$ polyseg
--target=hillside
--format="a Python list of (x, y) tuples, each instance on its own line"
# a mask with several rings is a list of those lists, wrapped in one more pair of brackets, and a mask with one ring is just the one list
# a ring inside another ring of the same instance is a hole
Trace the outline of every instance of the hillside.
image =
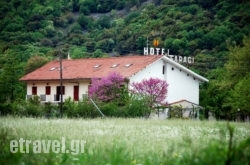
[[(105, 1), (97, 0), (61, 0), (56, 2), (49, 0), (40, 0), (30, 1), (13, 0), (5, 2), (1, 2), (0, 8), (1, 28), (0, 36), (2, 53), (9, 49), (19, 52), (22, 61), (26, 61), (35, 54), (48, 56), (52, 56), (59, 46), (66, 55), (69, 50), (73, 58), (77, 58), (93, 56), (98, 57), (103, 55), (103, 53), (111, 53), (119, 55), (123, 55), (131, 53), (137, 53), (142, 54), (143, 49), (146, 45), (148, 37), (149, 45), (156, 38), (160, 40), (160, 46), (170, 50), (172, 54), (188, 55), (197, 56), (197, 60), (203, 60), (198, 65), (204, 65), (203, 69), (208, 69), (215, 68), (222, 65), (225, 61), (227, 47), (226, 42), (234, 42), (239, 45), (242, 42), (243, 36), (249, 34), (250, 11), (250, 3), (245, 1), (240, 2), (236, 0), (212, 0), (204, 2), (200, 0), (191, 1), (183, 0), (152, 0), (144, 2), (146, 0), (134, 1), (123, 1), (109, 0)], [(215, 63), (210, 63), (210, 61), (219, 61)]]
[(212, 77), (210, 71), (215, 69), (222, 68), (227, 61), (229, 55), (228, 46), (242, 46), (243, 38), (250, 35), (250, 2), (246, 0), (137, 0), (60, 0), (56, 1), (48, 0), (8, 0), (0, 2), (0, 48), (1, 52), (0, 61), (0, 79), (1, 93), (6, 93), (7, 96), (2, 96), (1, 101), (9, 97), (11, 101), (16, 98), (23, 98), (25, 88), (18, 82), (18, 78), (24, 74), (42, 65), (49, 60), (57, 58), (59, 51), (65, 58), (69, 51), (72, 58), (97, 57), (112, 55), (143, 54), (143, 49), (148, 43), (151, 47), (153, 39), (159, 39), (160, 43), (159, 47), (169, 49), (171, 54), (176, 54), (186, 56), (195, 56), (195, 64), (187, 66), (204, 76)]

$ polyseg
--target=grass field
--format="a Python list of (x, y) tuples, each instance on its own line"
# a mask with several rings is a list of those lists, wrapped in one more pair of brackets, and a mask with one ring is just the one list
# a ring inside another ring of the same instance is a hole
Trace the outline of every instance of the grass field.
[[(250, 163), (250, 123), (243, 123), (208, 121), (178, 120), (126, 119), (111, 118), (99, 119), (53, 119), (1, 117), (0, 120), (1, 140), (0, 147), (0, 164), (86, 164), (93, 165), (140, 164), (146, 165), (175, 164), (248, 164)], [(86, 140), (84, 147), (84, 153), (75, 154), (67, 153), (54, 153), (51, 151), (48, 153), (36, 153), (32, 152), (32, 145), (30, 145), (29, 153), (23, 153), (19, 152), (15, 153), (10, 153), (10, 140), (20, 140), (20, 138), (33, 141), (38, 140), (60, 140), (63, 136), (66, 140), (66, 148), (70, 148), (70, 140)]]

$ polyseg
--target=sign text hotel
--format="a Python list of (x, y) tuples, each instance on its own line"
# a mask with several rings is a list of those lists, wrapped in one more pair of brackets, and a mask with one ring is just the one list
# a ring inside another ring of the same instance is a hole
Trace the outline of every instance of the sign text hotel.
[(166, 55), (170, 58), (177, 62), (181, 63), (185, 63), (192, 64), (194, 63), (194, 57), (188, 56), (170, 55), (168, 50), (167, 54), (165, 54), (165, 49), (163, 48), (155, 48), (149, 47), (151, 48), (145, 47), (144, 48), (144, 55)]

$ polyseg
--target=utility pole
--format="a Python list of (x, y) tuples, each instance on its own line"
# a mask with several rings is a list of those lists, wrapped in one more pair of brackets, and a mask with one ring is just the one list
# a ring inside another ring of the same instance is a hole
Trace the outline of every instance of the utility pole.
[(60, 114), (62, 119), (63, 113), (62, 107), (63, 103), (63, 90), (62, 75), (62, 60), (61, 49), (59, 52), (60, 69)]

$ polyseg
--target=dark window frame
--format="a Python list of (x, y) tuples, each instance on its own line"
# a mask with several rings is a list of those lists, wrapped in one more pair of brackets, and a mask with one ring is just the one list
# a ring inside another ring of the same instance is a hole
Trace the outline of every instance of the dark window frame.
[(32, 86), (32, 95), (37, 95), (37, 86)]
[(45, 94), (47, 95), (51, 95), (51, 86), (46, 86), (45, 89)]

